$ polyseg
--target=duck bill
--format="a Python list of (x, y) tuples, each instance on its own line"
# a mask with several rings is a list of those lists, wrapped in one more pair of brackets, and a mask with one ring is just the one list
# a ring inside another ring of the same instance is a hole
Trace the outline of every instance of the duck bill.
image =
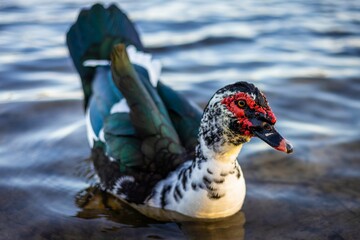
[(261, 129), (253, 131), (254, 134), (265, 142), (269, 145), (277, 150), (287, 153), (291, 153), (293, 152), (293, 148), (291, 144), (284, 138), (280, 135), (274, 127), (271, 127), (271, 129), (265, 130), (266, 129)]

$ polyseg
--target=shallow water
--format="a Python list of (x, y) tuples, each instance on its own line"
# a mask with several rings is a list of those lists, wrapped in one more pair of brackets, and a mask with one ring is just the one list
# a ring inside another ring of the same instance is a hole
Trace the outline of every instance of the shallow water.
[(210, 222), (166, 222), (149, 219), (99, 190), (87, 159), (90, 153), (86, 138), (80, 81), (73, 67), (65, 45), (65, 33), (81, 8), (91, 6), (87, 1), (54, 1), (34, 0), (12, 1), (2, 0), (0, 6), (0, 239), (276, 239), (358, 239), (360, 232), (360, 32), (360, 1), (221, 1), (210, 3), (206, 1), (122, 1), (118, 3), (135, 22), (145, 45), (163, 64), (163, 81), (203, 106), (215, 90), (229, 83), (240, 80), (253, 82), (265, 92), (278, 120), (277, 127), (295, 146), (295, 154), (286, 155), (274, 151), (256, 138), (245, 146), (239, 158), (247, 183), (247, 194), (243, 210), (232, 217)]

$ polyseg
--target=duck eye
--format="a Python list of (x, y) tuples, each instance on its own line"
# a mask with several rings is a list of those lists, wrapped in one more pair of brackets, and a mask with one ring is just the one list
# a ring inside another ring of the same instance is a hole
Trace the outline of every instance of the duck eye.
[(237, 106), (241, 108), (244, 108), (246, 106), (246, 102), (244, 100), (240, 100), (237, 102)]

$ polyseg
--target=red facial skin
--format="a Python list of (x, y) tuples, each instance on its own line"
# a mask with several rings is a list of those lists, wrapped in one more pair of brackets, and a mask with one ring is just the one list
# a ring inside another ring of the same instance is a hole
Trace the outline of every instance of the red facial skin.
[[(252, 136), (250, 129), (252, 125), (252, 124), (249, 120), (245, 114), (245, 108), (249, 108), (255, 112), (255, 114), (260, 113), (264, 114), (267, 119), (269, 119), (272, 124), (276, 124), (276, 118), (272, 111), (271, 111), (270, 107), (264, 107), (257, 105), (253, 98), (248, 94), (247, 93), (243, 93), (241, 92), (223, 99), (222, 102), (237, 118), (241, 126), (241, 131), (244, 135), (251, 136)], [(242, 108), (237, 105), (236, 103), (241, 100), (242, 100), (246, 102), (247, 107)]]

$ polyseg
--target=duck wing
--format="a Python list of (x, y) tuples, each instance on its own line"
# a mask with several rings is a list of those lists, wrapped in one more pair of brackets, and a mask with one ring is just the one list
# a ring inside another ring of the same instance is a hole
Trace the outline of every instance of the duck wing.
[(113, 79), (115, 84), (118, 88), (125, 98), (130, 109), (129, 118), (136, 137), (141, 143), (140, 149), (143, 155), (143, 162), (146, 166), (153, 165), (149, 168), (165, 177), (171, 171), (175, 169), (178, 165), (184, 161), (185, 150), (180, 141), (178, 134), (173, 126), (164, 104), (154, 88), (150, 86), (149, 81), (142, 81), (137, 72), (129, 60), (124, 44), (119, 44), (114, 47), (111, 56), (111, 70)]

